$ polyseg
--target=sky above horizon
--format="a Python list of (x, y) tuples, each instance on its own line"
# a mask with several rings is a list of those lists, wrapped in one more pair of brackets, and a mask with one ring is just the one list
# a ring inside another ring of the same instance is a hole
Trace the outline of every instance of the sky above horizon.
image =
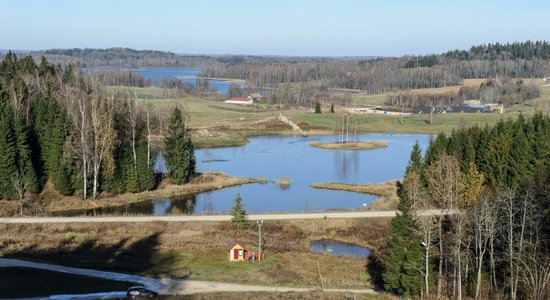
[(412, 54), (440, 53), (455, 49), (468, 49), (473, 45), (487, 43), (550, 39), (550, 1), (530, 0), (526, 1), (492, 0), (483, 1), (387, 0), (370, 1), (352, 0), (218, 0), (189, 1), (165, 0), (103, 0), (85, 1), (63, 0), (0, 0), (0, 49), (25, 50), (36, 50), (56, 48), (97, 48), (126, 47), (136, 49), (160, 50), (189, 54), (241, 54), (319, 56), (398, 56)]

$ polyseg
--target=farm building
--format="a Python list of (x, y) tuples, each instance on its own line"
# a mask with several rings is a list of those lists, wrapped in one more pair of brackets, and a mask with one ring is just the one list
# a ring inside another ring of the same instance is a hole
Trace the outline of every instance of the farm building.
[(225, 101), (225, 103), (232, 104), (249, 105), (253, 104), (253, 98), (250, 96), (246, 97), (248, 98), (231, 98)]
[(485, 106), (479, 107), (475, 106), (463, 105), (456, 105), (458, 106), (454, 106), (447, 112), (458, 113), (488, 113), (492, 112), (489, 108)]
[(248, 96), (251, 98), (255, 101), (261, 100), (263, 96), (259, 93), (255, 92), (256, 93), (252, 93)]
[(418, 107), (414, 107), (412, 111), (413, 114), (429, 114), (433, 111), (434, 114), (444, 114), (447, 112), (444, 108), (425, 106), (416, 106)]

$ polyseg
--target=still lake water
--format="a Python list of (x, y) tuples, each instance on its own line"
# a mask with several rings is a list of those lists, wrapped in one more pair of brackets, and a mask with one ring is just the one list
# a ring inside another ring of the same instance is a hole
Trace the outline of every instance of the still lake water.
[[(131, 69), (132, 72), (142, 75), (146, 81), (150, 79), (153, 85), (158, 85), (163, 78), (168, 77), (174, 77), (185, 83), (188, 83), (194, 86), (196, 85), (197, 76), (201, 73), (202, 69), (198, 68), (142, 68), (138, 69)], [(206, 79), (213, 89), (224, 95), (228, 93), (229, 89), (232, 84), (237, 85), (244, 89), (246, 83), (240, 82), (235, 82), (212, 79)]]
[[(357, 209), (369, 204), (377, 198), (376, 196), (352, 192), (310, 188), (311, 183), (341, 182), (346, 183), (378, 183), (402, 177), (414, 143), (418, 141), (425, 150), (429, 140), (429, 135), (374, 134), (358, 135), (359, 141), (376, 140), (386, 140), (389, 144), (387, 148), (359, 151), (341, 151), (324, 149), (308, 146), (310, 141), (331, 142), (338, 140), (335, 135), (301, 137), (297, 136), (263, 136), (249, 138), (249, 144), (237, 147), (202, 149), (196, 149), (197, 166), (198, 172), (213, 171), (224, 172), (233, 176), (252, 177), (267, 177), (268, 183), (262, 184), (249, 184), (198, 194), (194, 196), (175, 199), (162, 198), (151, 202), (129, 205), (123, 208), (98, 210), (96, 213), (154, 214), (159, 215), (184, 212), (198, 214), (227, 212), (231, 210), (235, 196), (240, 193), (245, 209), (249, 212), (278, 212), (321, 211), (333, 209)], [(155, 167), (159, 172), (164, 169), (162, 154), (157, 153)], [(283, 186), (275, 181), (287, 176), (291, 183), (287, 186)]]
[(310, 243), (310, 248), (312, 251), (324, 254), (329, 254), (335, 256), (347, 256), (355, 258), (366, 258), (372, 254), (372, 250), (353, 243), (349, 243), (336, 240), (328, 239), (322, 239)]
[[(153, 86), (158, 86), (161, 80), (166, 77), (175, 77), (184, 83), (188, 83), (194, 86), (197, 84), (197, 78), (203, 69), (199, 68), (149, 68), (129, 69), (122, 67), (110, 66), (112, 67), (91, 67), (82, 69), (85, 72), (110, 71), (130, 71), (143, 76), (145, 80), (150, 80)], [(242, 88), (243, 88), (247, 85), (243, 82), (235, 82), (213, 79), (206, 79), (206, 80), (214, 90), (226, 96), (231, 85), (234, 84)]]

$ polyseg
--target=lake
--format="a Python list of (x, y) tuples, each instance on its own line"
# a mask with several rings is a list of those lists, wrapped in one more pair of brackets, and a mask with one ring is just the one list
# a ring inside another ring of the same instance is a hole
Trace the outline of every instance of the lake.
[[(163, 78), (168, 77), (174, 77), (185, 83), (196, 85), (197, 76), (201, 73), (202, 69), (198, 68), (141, 68), (139, 69), (131, 69), (132, 72), (142, 75), (145, 80), (150, 80), (154, 85), (158, 85)], [(237, 85), (243, 88), (247, 85), (242, 82), (236, 82), (213, 79), (206, 79), (213, 89), (224, 95), (228, 93), (229, 89), (232, 84)]]
[[(158, 86), (161, 80), (166, 77), (174, 77), (185, 83), (188, 83), (196, 87), (197, 76), (201, 73), (202, 69), (200, 68), (152, 68), (126, 69), (128, 68), (112, 66), (114, 67), (92, 67), (83, 69), (85, 72), (108, 71), (130, 71), (143, 76), (145, 80), (150, 80), (153, 85)], [(236, 82), (214, 79), (206, 79), (213, 89), (224, 95), (226, 95), (231, 85), (234, 84), (243, 88), (247, 85), (243, 82)]]
[[(366, 134), (357, 136), (359, 141), (376, 140), (386, 140), (389, 144), (387, 148), (360, 151), (336, 150), (329, 150), (308, 146), (310, 141), (333, 142), (339, 137), (332, 135), (303, 137), (282, 135), (251, 137), (248, 144), (244, 146), (196, 150), (197, 168), (199, 172), (217, 171), (224, 172), (233, 176), (252, 177), (267, 177), (268, 183), (262, 184), (248, 184), (199, 194), (194, 196), (175, 199), (162, 198), (152, 202), (131, 205), (117, 210), (112, 209), (95, 211), (99, 213), (165, 214), (187, 212), (196, 214), (213, 213), (221, 213), (230, 211), (237, 193), (241, 195), (245, 209), (249, 212), (282, 212), (321, 211), (336, 209), (356, 209), (366, 206), (377, 198), (373, 195), (351, 192), (310, 188), (311, 183), (341, 182), (346, 183), (378, 183), (402, 177), (414, 143), (418, 140), (422, 149), (426, 149), (429, 139), (429, 135), (373, 134)], [(164, 169), (162, 153), (157, 153), (155, 168), (160, 171)], [(288, 186), (277, 183), (283, 177), (287, 177), (290, 182)]]

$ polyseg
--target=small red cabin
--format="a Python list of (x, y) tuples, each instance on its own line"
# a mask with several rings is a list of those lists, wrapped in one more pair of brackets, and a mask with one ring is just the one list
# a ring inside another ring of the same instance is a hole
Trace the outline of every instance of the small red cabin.
[(249, 252), (237, 242), (230, 242), (228, 246), (230, 248), (227, 254), (228, 260), (233, 262), (236, 261), (262, 261), (264, 260), (263, 255), (259, 256), (257, 253), (253, 252)]
[(248, 251), (238, 243), (234, 242), (229, 251), (228, 252), (228, 257), (229, 261), (245, 261), (247, 255), (246, 255)]

